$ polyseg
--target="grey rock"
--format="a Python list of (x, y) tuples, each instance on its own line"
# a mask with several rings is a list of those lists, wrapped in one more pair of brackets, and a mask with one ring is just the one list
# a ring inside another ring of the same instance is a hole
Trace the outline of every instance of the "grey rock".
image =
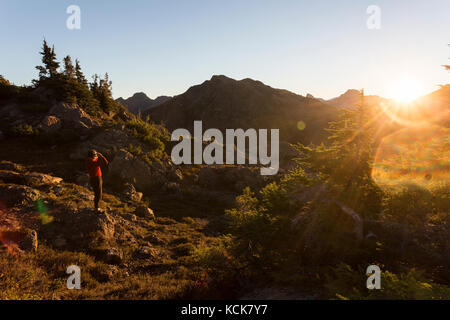
[(140, 206), (136, 208), (135, 212), (136, 216), (147, 218), (154, 220), (155, 218), (155, 216), (152, 209), (151, 209), (146, 206)]

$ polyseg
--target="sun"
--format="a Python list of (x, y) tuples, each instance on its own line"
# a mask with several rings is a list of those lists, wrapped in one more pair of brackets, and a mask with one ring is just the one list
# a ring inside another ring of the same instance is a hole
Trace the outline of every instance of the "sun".
[(402, 80), (397, 83), (393, 86), (391, 91), (392, 91), (391, 95), (393, 99), (401, 103), (409, 103), (417, 99), (420, 95), (420, 87), (417, 82), (416, 82), (412, 80)]

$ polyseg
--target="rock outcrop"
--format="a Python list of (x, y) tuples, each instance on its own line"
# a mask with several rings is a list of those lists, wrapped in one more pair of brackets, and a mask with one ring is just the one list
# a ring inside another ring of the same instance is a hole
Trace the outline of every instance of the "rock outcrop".
[(1, 200), (10, 205), (28, 205), (33, 202), (40, 198), (40, 192), (37, 190), (30, 187), (24, 185), (10, 184), (4, 184), (0, 186), (0, 200)]
[(135, 211), (135, 215), (141, 217), (153, 220), (155, 219), (155, 214), (154, 216), (153, 210), (145, 206), (138, 206)]
[(50, 118), (52, 122), (56, 124), (61, 121), (66, 128), (81, 130), (81, 132), (85, 131), (100, 124), (97, 121), (92, 119), (87, 113), (76, 104), (62, 103), (58, 103), (51, 108), (48, 114), (44, 119), (48, 122)]

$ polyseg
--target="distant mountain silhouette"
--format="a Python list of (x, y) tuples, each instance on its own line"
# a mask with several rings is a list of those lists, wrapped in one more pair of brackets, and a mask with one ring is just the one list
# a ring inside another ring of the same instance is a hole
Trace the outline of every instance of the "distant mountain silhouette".
[(119, 98), (115, 100), (123, 105), (127, 107), (130, 112), (136, 114), (140, 111), (142, 113), (167, 101), (171, 99), (171, 97), (165, 96), (160, 96), (153, 100), (146, 95), (146, 94), (142, 92), (138, 92), (131, 97), (127, 99)]
[[(360, 102), (360, 91), (355, 89), (349, 89), (343, 94), (338, 97), (326, 101), (332, 105), (339, 108), (345, 108), (352, 109), (356, 107)], [(366, 104), (373, 106), (378, 105), (382, 102), (388, 101), (387, 99), (374, 95), (366, 95), (365, 100)]]
[[(336, 119), (340, 111), (334, 107), (310, 96), (306, 97), (281, 89), (275, 89), (260, 82), (249, 78), (238, 81), (222, 75), (215, 75), (211, 79), (190, 88), (184, 93), (156, 107), (150, 109), (144, 114), (149, 114), (152, 120), (157, 122), (161, 121), (165, 123), (169, 130), (173, 130), (177, 128), (185, 128), (192, 131), (194, 120), (203, 120), (203, 128), (217, 128), (223, 130), (227, 128), (280, 128), (280, 140), (292, 142), (300, 141), (304, 143), (317, 143), (323, 141), (327, 134), (323, 129), (328, 126), (328, 122)], [(300, 120), (304, 123), (306, 127), (300, 126), (300, 131), (297, 124)]]

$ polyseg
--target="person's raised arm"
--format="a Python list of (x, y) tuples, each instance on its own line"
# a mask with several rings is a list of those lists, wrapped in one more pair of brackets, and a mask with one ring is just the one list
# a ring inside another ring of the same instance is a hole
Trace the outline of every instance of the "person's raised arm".
[(99, 158), (100, 158), (103, 163), (104, 167), (105, 166), (109, 165), (109, 163), (107, 159), (100, 153), (98, 153)]

